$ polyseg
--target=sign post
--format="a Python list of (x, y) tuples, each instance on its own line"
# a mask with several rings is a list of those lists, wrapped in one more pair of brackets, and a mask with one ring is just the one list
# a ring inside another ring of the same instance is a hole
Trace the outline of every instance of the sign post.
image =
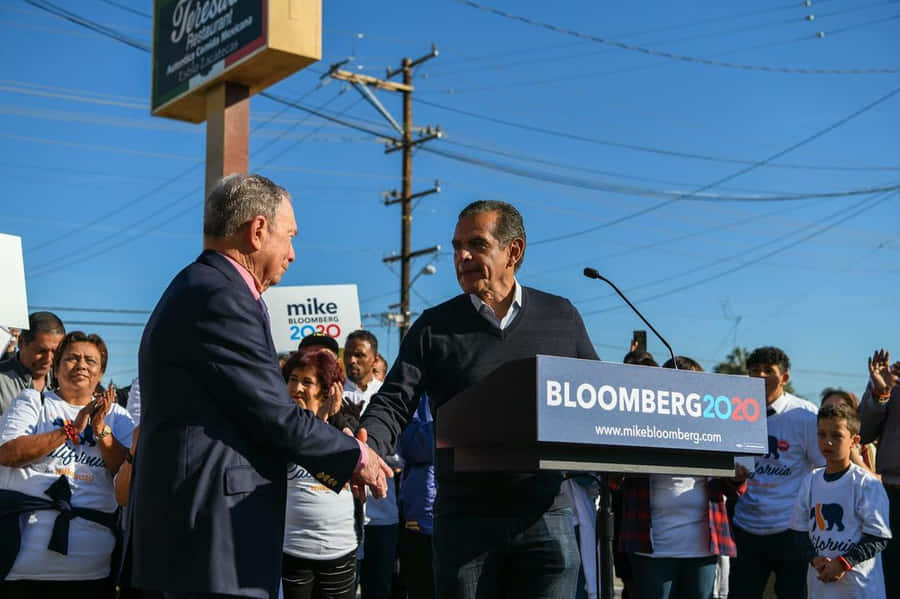
[(248, 166), (249, 116), (249, 97), (321, 58), (321, 0), (155, 0), (151, 109), (153, 115), (196, 123), (207, 121), (206, 172), (206, 193), (221, 176), (246, 171)]

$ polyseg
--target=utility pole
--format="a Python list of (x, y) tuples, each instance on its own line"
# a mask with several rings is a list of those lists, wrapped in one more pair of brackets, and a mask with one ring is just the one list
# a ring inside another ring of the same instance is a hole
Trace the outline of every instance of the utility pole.
[[(430, 53), (417, 59), (404, 58), (399, 69), (387, 69), (385, 80), (340, 69), (341, 63), (333, 65), (327, 75), (333, 78), (349, 82), (388, 122), (400, 135), (400, 139), (394, 139), (388, 142), (385, 153), (402, 150), (402, 180), (401, 191), (393, 190), (386, 195), (385, 206), (401, 203), (401, 253), (382, 260), (387, 264), (397, 261), (401, 262), (400, 313), (397, 323), (401, 341), (410, 327), (410, 268), (412, 258), (440, 251), (440, 246), (411, 251), (412, 224), (412, 200), (441, 191), (438, 181), (432, 189), (413, 194), (412, 189), (412, 149), (420, 144), (443, 136), (439, 127), (414, 128), (412, 114), (412, 69), (439, 54), (434, 44)], [(398, 123), (367, 87), (402, 93), (403, 97), (403, 113), (402, 126)], [(389, 81), (398, 74), (402, 74), (402, 83)], [(414, 140), (414, 132), (419, 134)]]

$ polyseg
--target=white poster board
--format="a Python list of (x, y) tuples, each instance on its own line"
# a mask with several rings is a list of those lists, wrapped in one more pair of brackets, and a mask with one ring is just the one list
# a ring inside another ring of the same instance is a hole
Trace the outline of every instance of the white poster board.
[(278, 353), (296, 350), (300, 341), (306, 336), (312, 334), (323, 334), (336, 338), (339, 346), (343, 347), (347, 336), (350, 332), (361, 328), (361, 318), (356, 284), (344, 285), (300, 286), (279, 286), (270, 288), (262, 295), (269, 311), (273, 340)]
[(0, 326), (28, 329), (28, 314), (24, 266), (21, 237), (0, 233), (0, 278), (2, 290), (0, 294)]

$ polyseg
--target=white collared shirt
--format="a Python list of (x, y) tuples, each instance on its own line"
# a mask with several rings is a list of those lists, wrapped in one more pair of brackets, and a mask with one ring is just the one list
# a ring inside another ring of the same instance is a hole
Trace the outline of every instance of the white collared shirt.
[(368, 383), (365, 390), (360, 389), (353, 381), (348, 378), (344, 383), (344, 388), (343, 399), (355, 405), (360, 405), (363, 412), (367, 406), (369, 401), (380, 389), (382, 385), (382, 381), (374, 378)]
[(513, 300), (505, 316), (501, 320), (497, 317), (493, 309), (475, 294), (468, 294), (477, 312), (489, 322), (493, 325), (501, 330), (507, 328), (521, 309), (522, 303), (522, 288), (514, 278), (514, 293)]

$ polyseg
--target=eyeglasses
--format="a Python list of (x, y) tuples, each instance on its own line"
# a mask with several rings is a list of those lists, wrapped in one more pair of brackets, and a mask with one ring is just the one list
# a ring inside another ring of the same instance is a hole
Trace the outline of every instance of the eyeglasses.
[(91, 369), (95, 368), (99, 365), (99, 361), (92, 356), (83, 356), (75, 354), (71, 354), (61, 360), (68, 366), (74, 368), (83, 360), (86, 366)]

